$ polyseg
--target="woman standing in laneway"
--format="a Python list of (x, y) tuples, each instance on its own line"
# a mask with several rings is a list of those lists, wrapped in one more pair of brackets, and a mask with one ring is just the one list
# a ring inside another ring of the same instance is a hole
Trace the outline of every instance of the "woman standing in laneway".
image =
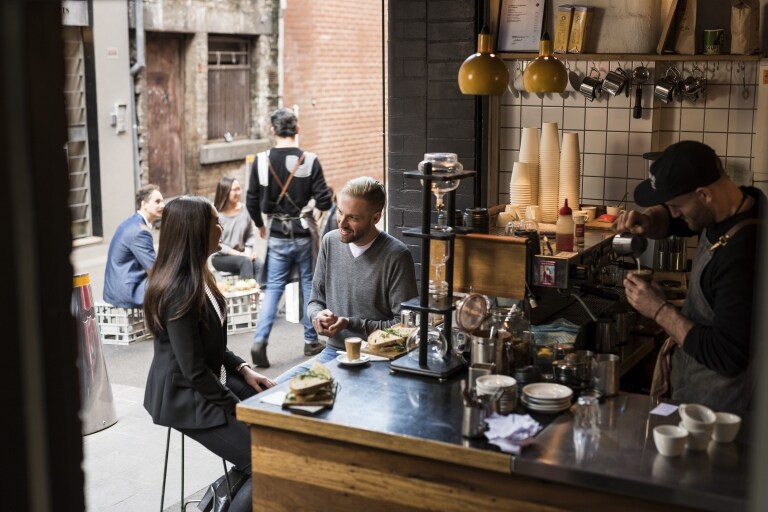
[[(273, 381), (251, 369), (245, 361), (227, 349), (226, 303), (207, 264), (207, 257), (217, 250), (222, 232), (215, 207), (204, 197), (182, 196), (170, 202), (165, 208), (157, 258), (151, 271), (144, 303), (145, 318), (148, 328), (154, 337), (154, 355), (147, 380), (144, 405), (156, 424), (173, 427), (250, 475), (250, 437), (248, 427), (235, 418), (235, 407), (238, 402), (274, 385)], [(233, 498), (231, 511), (251, 511), (250, 478)]]

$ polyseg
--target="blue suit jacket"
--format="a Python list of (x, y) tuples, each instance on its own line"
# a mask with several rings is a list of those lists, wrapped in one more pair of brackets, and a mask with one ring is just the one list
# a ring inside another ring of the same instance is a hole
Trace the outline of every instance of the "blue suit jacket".
[(153, 265), (156, 258), (150, 227), (146, 225), (142, 216), (137, 212), (119, 225), (110, 244), (105, 272), (103, 297), (106, 302), (114, 306), (126, 308), (142, 307), (148, 274), (147, 270)]

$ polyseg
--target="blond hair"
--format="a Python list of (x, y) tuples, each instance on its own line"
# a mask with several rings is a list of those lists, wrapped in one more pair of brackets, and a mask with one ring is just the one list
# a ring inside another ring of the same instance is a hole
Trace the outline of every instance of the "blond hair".
[(383, 184), (371, 177), (364, 176), (352, 179), (345, 184), (340, 193), (341, 194), (362, 199), (369, 203), (374, 209), (374, 211), (382, 211), (386, 202), (386, 192)]

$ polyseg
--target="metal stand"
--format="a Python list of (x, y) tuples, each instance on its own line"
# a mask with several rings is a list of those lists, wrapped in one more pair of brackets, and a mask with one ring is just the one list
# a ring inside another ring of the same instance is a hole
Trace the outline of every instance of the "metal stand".
[[(455, 189), (445, 195), (448, 230), (444, 231), (431, 229), (431, 183), (435, 180), (459, 180), (474, 176), (475, 171), (461, 171), (449, 173), (432, 173), (432, 164), (426, 161), (423, 172), (411, 171), (404, 173), (405, 177), (422, 180), (422, 220), (420, 229), (407, 229), (402, 231), (405, 236), (421, 239), (421, 257), (420, 296), (418, 301), (409, 301), (402, 304), (403, 308), (415, 310), (420, 314), (420, 339), (418, 360), (405, 356), (392, 361), (389, 368), (393, 371), (399, 371), (444, 379), (464, 367), (464, 362), (452, 354), (452, 312), (456, 307), (452, 304), (447, 307), (429, 307), (429, 281), (430, 239), (449, 241), (449, 254), (445, 264), (448, 299), (453, 297), (453, 261), (455, 233), (465, 231), (455, 227), (454, 203), (455, 199)], [(442, 314), (444, 318), (443, 329), (448, 349), (445, 357), (439, 360), (429, 360), (428, 355), (428, 319), (430, 313)]]

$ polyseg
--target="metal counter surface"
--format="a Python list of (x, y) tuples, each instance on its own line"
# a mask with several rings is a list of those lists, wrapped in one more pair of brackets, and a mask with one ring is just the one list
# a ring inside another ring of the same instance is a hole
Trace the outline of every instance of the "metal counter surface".
[[(340, 388), (333, 407), (311, 415), (299, 414), (261, 401), (261, 397), (287, 388), (287, 382), (238, 405), (238, 419), (246, 423), (319, 436), (348, 443), (374, 447), (506, 473), (516, 474), (670, 504), (719, 511), (739, 510), (746, 507), (748, 480), (747, 434), (741, 431), (735, 443), (725, 444), (712, 443), (707, 452), (685, 452), (681, 458), (667, 458), (658, 454), (653, 439), (653, 427), (660, 424), (676, 424), (680, 418), (676, 412), (667, 417), (648, 414), (657, 402), (647, 396), (627, 394), (607, 399), (601, 406), (600, 436), (589, 438), (573, 434), (571, 413), (567, 411), (558, 415), (530, 413), (544, 428), (521, 454), (513, 457), (482, 439), (464, 439), (461, 434), (462, 406), (460, 396), (460, 381), (466, 376), (463, 370), (442, 383), (434, 378), (402, 373), (390, 373), (388, 362), (372, 362), (363, 366), (345, 367), (334, 361), (327, 364)], [(521, 407), (517, 412), (529, 412)]]
[[(473, 454), (487, 459), (490, 452), (495, 452), (493, 466), (508, 473), (511, 469), (511, 456), (502, 452), (483, 438), (468, 440), (461, 435), (463, 409), (460, 396), (460, 381), (467, 374), (464, 369), (442, 383), (434, 378), (402, 373), (390, 373), (388, 362), (371, 362), (362, 366), (344, 366), (334, 361), (326, 364), (340, 386), (333, 407), (324, 409), (313, 415), (305, 415), (260, 402), (261, 398), (268, 393), (287, 389), (287, 382), (245, 401), (238, 406), (238, 418), (243, 422), (283, 428), (295, 428), (297, 420), (328, 422), (333, 425), (324, 425), (326, 436), (349, 441), (349, 429), (363, 430), (371, 434), (382, 434), (388, 436), (400, 436), (399, 442), (404, 449), (418, 455), (422, 445), (437, 443), (444, 446), (423, 448), (425, 452), (440, 452), (442, 456), (470, 447), (484, 450)], [(266, 416), (249, 412), (255, 410), (270, 414)]]
[(608, 399), (601, 406), (600, 434), (588, 437), (572, 428), (572, 414), (562, 414), (537, 436), (535, 443), (513, 458), (513, 473), (619, 493), (669, 503), (708, 510), (729, 511), (746, 509), (749, 483), (748, 433), (745, 424), (734, 443), (717, 443), (712, 441), (706, 451), (685, 451), (681, 458), (667, 458), (658, 453), (653, 438), (653, 427), (663, 424), (676, 424), (681, 420), (677, 411), (666, 417), (649, 413), (659, 402), (645, 395), (626, 394)]

